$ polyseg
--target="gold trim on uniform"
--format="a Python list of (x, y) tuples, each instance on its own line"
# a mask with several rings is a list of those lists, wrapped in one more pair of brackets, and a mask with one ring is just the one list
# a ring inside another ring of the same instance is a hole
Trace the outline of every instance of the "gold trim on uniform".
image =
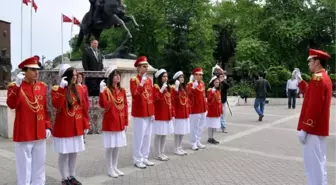
[(44, 118), (44, 116), (42, 115), (38, 115), (37, 118), (37, 120), (43, 120)]
[(57, 91), (59, 89), (59, 85), (54, 85), (52, 88), (52, 90)]
[(34, 92), (35, 91), (40, 90), (40, 86), (36, 85), (33, 87)]
[(302, 123), (308, 126), (313, 127), (314, 127), (314, 121), (312, 119), (308, 119), (307, 122), (302, 121), (304, 122)]
[(81, 119), (83, 117), (81, 116), (83, 115), (79, 114), (75, 116), (75, 119)]
[(10, 82), (8, 85), (8, 87), (11, 87), (15, 85), (17, 83), (15, 82)]
[(315, 73), (314, 75), (313, 73), (312, 79), (318, 81), (319, 81), (323, 78), (322, 73)]

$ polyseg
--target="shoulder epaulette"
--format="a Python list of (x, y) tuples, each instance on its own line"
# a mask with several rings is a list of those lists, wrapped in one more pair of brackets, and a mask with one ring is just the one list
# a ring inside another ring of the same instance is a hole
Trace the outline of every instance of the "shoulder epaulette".
[(17, 83), (15, 82), (10, 82), (8, 85), (8, 87), (11, 87), (15, 85)]
[(46, 86), (48, 86), (45, 82), (41, 81), (40, 82), (40, 83)]
[(317, 73), (313, 74), (313, 75), (312, 79), (318, 81), (320, 81), (323, 77), (322, 73)]
[(175, 88), (175, 85), (170, 85), (169, 84), (170, 88)]
[(192, 84), (193, 82), (194, 81), (190, 81), (189, 83), (188, 81), (188, 84)]
[(161, 88), (157, 85), (159, 84), (154, 84), (154, 87), (159, 89)]
[(137, 80), (137, 78), (138, 77), (134, 76), (130, 79), (133, 81)]
[(208, 88), (208, 91), (211, 91), (211, 88)]
[(52, 90), (57, 91), (59, 89), (59, 85), (54, 85), (52, 88)]

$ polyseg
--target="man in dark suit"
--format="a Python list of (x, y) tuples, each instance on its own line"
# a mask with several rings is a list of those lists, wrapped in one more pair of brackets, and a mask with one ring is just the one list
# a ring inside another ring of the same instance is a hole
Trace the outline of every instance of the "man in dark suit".
[(103, 66), (103, 61), (101, 52), (98, 49), (98, 42), (97, 40), (93, 40), (92, 42), (91, 40), (91, 46), (85, 49), (83, 53), (82, 60), (82, 65), (85, 71), (102, 71), (104, 67)]

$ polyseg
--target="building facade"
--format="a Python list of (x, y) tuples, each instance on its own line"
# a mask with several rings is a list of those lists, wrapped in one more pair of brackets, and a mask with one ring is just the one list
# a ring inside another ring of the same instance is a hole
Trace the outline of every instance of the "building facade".
[(10, 41), (11, 36), (10, 23), (5, 21), (0, 20), (0, 89), (4, 89), (8, 86), (7, 85), (11, 80), (11, 68), (12, 70), (11, 61), (11, 48), (10, 43), (11, 45), (11, 39)]

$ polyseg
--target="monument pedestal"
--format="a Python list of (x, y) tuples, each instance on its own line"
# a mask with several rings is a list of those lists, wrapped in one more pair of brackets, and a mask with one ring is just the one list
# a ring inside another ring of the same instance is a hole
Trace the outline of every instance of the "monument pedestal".
[(9, 109), (6, 103), (7, 95), (7, 90), (0, 90), (0, 130), (0, 136), (2, 137), (11, 139), (13, 136), (13, 130), (15, 115), (15, 110), (13, 110)]

